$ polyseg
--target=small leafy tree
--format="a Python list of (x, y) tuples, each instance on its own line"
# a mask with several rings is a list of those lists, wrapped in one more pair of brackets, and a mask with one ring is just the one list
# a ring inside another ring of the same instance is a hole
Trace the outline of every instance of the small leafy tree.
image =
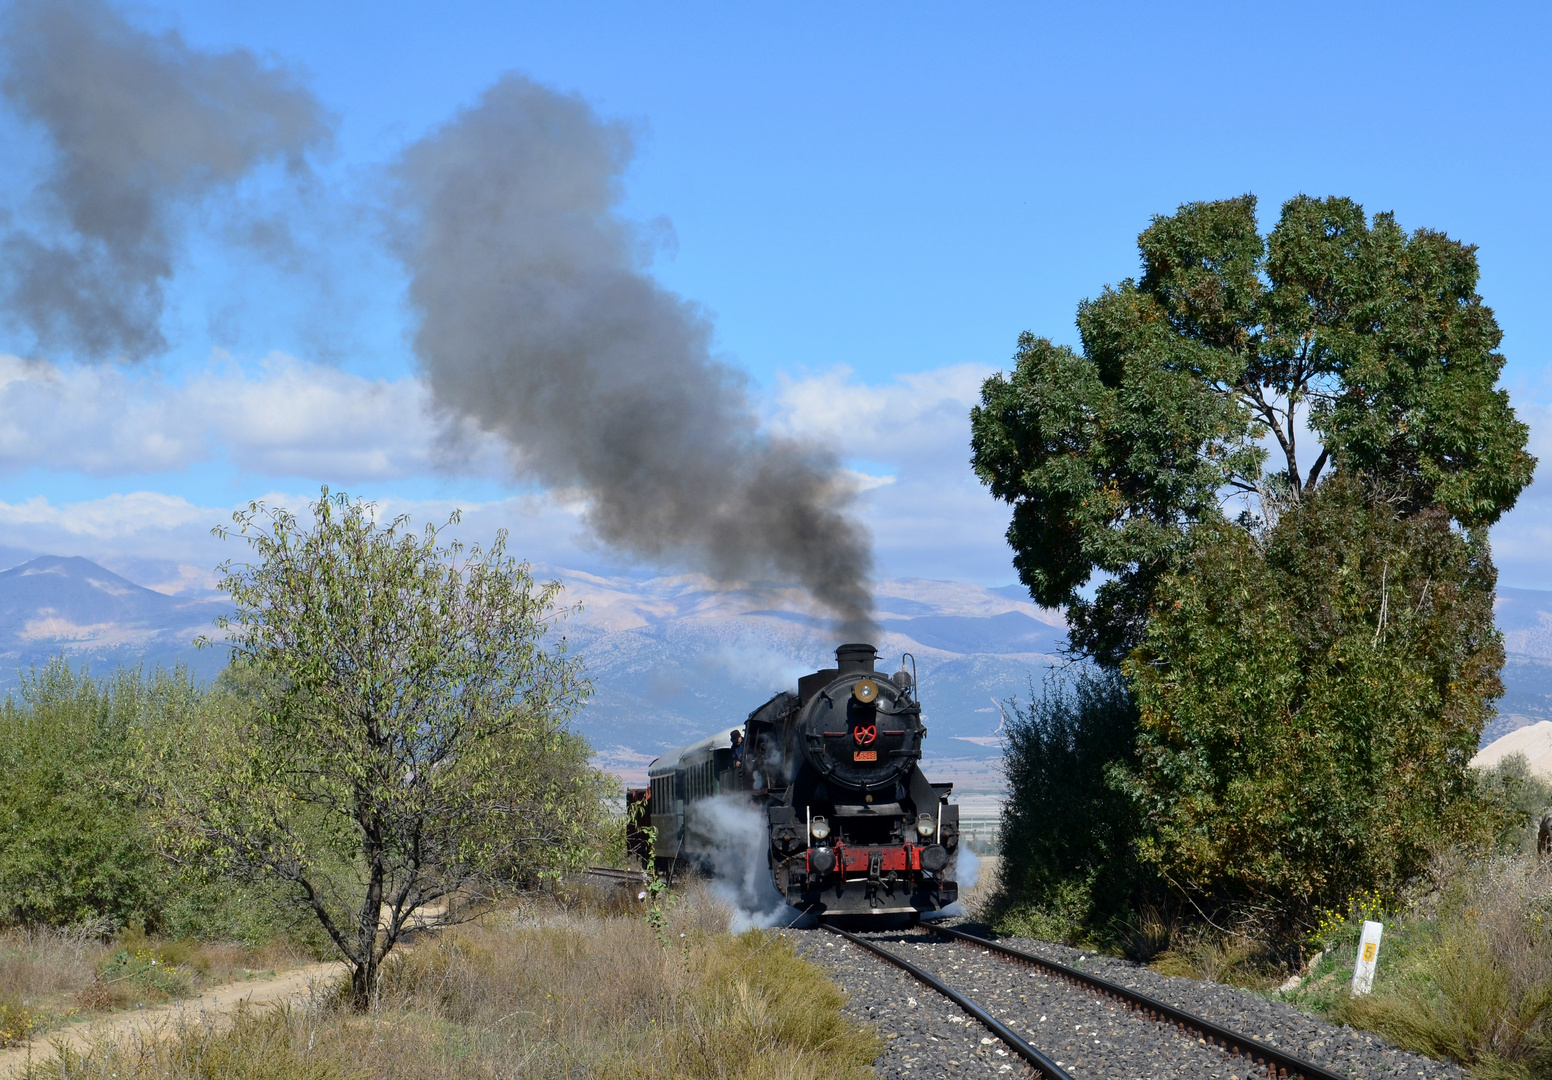
[(536, 587), (526, 567), (506, 556), (504, 532), (488, 550), (442, 542), (437, 528), (414, 534), (403, 516), (380, 525), (373, 505), (324, 490), (312, 507), (310, 528), (288, 511), (253, 502), (233, 520), (257, 558), (250, 564), (223, 563), (221, 585), (236, 609), (221, 625), (233, 654), (230, 683), (241, 691), (236, 715), (163, 745), (153, 785), (177, 849), (241, 875), (269, 874), (286, 884), (290, 900), (312, 914), (351, 968), (352, 1004), (366, 1008), (384, 960), (408, 928), (446, 926), (470, 917), (498, 884), (523, 867), (555, 867), (580, 858), (596, 817), (598, 787), (562, 725), (587, 689), (578, 662), (542, 640), (557, 616), (558, 583)]
[(119, 670), (111, 679), (92, 679), (84, 667), (77, 672), (63, 656), (24, 677), (18, 693), (0, 704), (0, 921), (56, 925), (102, 918), (120, 926), (132, 921), (155, 922), (165, 898), (163, 867), (150, 855), (150, 826), (127, 781), (133, 774), (138, 732), (157, 723), (183, 727), (197, 711), (202, 695), (183, 669), (144, 676), (139, 670)]

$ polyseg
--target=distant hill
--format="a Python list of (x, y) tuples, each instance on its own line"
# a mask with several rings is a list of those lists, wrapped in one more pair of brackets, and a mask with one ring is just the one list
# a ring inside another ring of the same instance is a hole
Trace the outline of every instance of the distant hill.
[(1495, 602), (1495, 620), (1504, 637), (1507, 660), (1503, 676), (1505, 694), (1498, 704), (1498, 716), (1484, 731), (1482, 742), (1483, 747), (1515, 730), (1543, 720), (1552, 720), (1552, 591), (1500, 587)]
[[(798, 592), (721, 590), (697, 575), (606, 578), (557, 567), (535, 567), (536, 577), (562, 580), (567, 604), (582, 604), (582, 612), (560, 624), (570, 647), (584, 655), (595, 694), (576, 721), (608, 765), (635, 773), (654, 755), (740, 720), (777, 690), (793, 687), (799, 675), (831, 663), (837, 640)], [(1061, 613), (1036, 607), (1020, 585), (994, 589), (924, 578), (883, 581), (878, 586), (880, 667), (893, 672), (906, 652), (914, 655), (929, 730), (929, 755), (991, 765), (1001, 755), (996, 738), (1007, 698), (1024, 700), (1064, 666), (1065, 621)], [(191, 643), (225, 607), (220, 598), (169, 596), (136, 584), (86, 559), (43, 556), (0, 573), (0, 689), (15, 685), (20, 671), (62, 652), (102, 673), (122, 664), (188, 663), (201, 678), (215, 677), (226, 660), (224, 649), (194, 650)], [(1552, 718), (1552, 591), (1501, 589), (1495, 610), (1509, 653), (1498, 717), (1484, 734), (1483, 745), (1517, 728)]]
[(188, 664), (202, 677), (211, 677), (226, 663), (224, 649), (196, 650), (191, 645), (197, 636), (206, 632), (225, 605), (207, 598), (188, 599), (169, 596), (135, 584), (89, 560), (77, 557), (40, 556), (0, 573), (0, 688), (16, 685), (22, 671), (62, 653), (103, 673), (123, 664)]
[[(662, 751), (688, 743), (717, 727), (736, 723), (779, 690), (793, 688), (799, 675), (833, 664), (834, 635), (805, 608), (799, 595), (722, 591), (694, 575), (637, 580), (550, 571), (566, 583), (568, 600), (581, 603), (584, 611), (564, 627), (570, 643), (585, 656), (596, 693), (577, 723), (612, 767), (628, 772)], [(999, 747), (966, 740), (987, 740), (1001, 726), (1003, 700), (1028, 697), (1031, 679), (1038, 681), (1049, 671), (1066, 636), (1062, 615), (1037, 608), (1027, 599), (961, 583), (909, 579), (880, 582), (876, 593), (883, 633), (878, 642), (881, 668), (894, 672), (906, 652), (914, 656), (929, 731), (929, 754), (989, 762), (1000, 756)]]

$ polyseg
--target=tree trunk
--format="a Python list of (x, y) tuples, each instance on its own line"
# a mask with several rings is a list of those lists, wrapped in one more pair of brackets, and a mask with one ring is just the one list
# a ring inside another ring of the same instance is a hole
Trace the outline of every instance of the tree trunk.
[(376, 988), (376, 978), (381, 958), (377, 944), (384, 884), (383, 847), (380, 828), (373, 820), (365, 830), (364, 852), (368, 861), (369, 875), (367, 891), (359, 917), (358, 930), (358, 961), (352, 969), (351, 1004), (354, 1011), (365, 1012), (370, 1005), (372, 995)]
[(351, 973), (350, 1004), (353, 1011), (360, 1013), (366, 1012), (370, 1006), (375, 987), (377, 968), (377, 960), (374, 953), (370, 953), (362, 961), (353, 965)]

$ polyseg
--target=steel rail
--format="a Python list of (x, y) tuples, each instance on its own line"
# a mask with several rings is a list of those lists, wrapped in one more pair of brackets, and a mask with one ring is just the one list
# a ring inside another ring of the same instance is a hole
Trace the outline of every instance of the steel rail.
[(1245, 1056), (1266, 1070), (1269, 1077), (1288, 1078), (1302, 1077), (1306, 1080), (1351, 1080), (1347, 1076), (1226, 1028), (1206, 1019), (1110, 981), (1043, 957), (1007, 946), (980, 936), (943, 926), (925, 926), (920, 929), (978, 945), (1009, 958), (1044, 969), (1058, 977), (1094, 990), (1102, 997), (1112, 997), (1155, 1019), (1193, 1030), (1233, 1056)]
[(821, 923), (823, 928), (839, 935), (871, 952), (899, 968), (948, 999), (968, 1013), (1033, 1066), (1048, 1080), (1072, 1080), (1071, 1076), (1060, 1066), (974, 1002), (927, 972), (868, 940), (834, 926)]
[(647, 879), (644, 871), (600, 866), (588, 866), (582, 872), (583, 877), (591, 876), (617, 882), (644, 883)]

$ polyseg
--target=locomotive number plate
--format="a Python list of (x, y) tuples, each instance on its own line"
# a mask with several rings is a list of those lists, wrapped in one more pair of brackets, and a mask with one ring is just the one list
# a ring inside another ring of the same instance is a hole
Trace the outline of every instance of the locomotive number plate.
[(858, 762), (863, 761), (877, 761), (877, 751), (871, 750), (860, 750), (854, 751), (853, 760)]

